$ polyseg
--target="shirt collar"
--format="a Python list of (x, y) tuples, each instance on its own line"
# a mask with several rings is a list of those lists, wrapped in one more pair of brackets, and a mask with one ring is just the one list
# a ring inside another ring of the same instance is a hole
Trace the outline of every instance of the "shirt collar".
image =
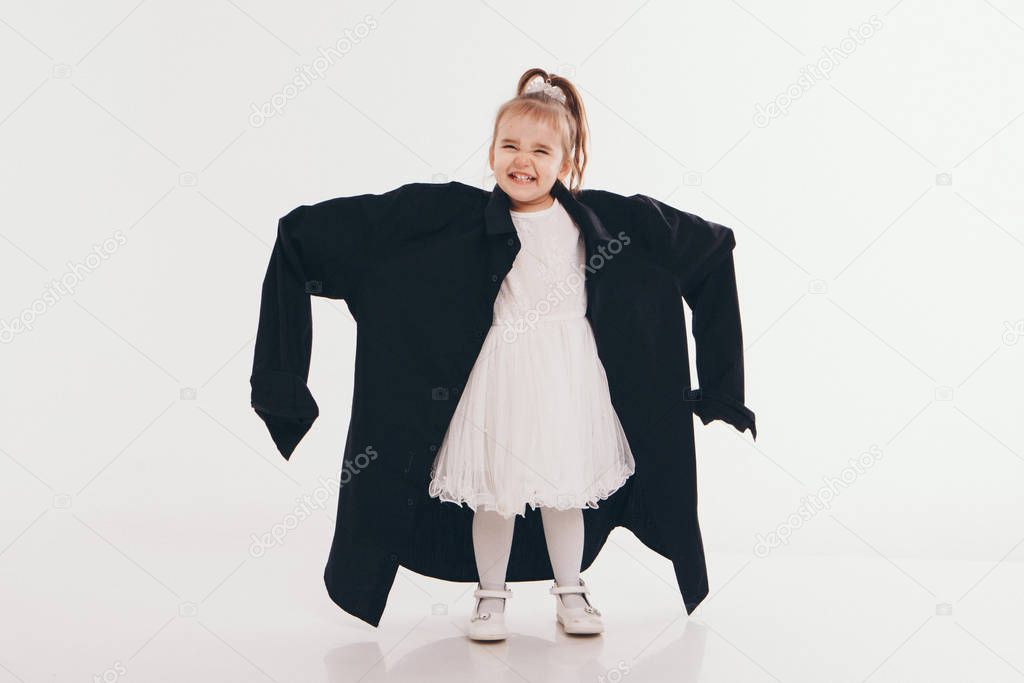
[[(612, 239), (592, 209), (578, 200), (560, 179), (556, 179), (549, 194), (557, 198), (573, 219), (584, 231), (588, 244), (608, 241)], [(515, 228), (510, 215), (510, 198), (496, 182), (485, 210), (486, 232), (491, 235), (515, 232)]]

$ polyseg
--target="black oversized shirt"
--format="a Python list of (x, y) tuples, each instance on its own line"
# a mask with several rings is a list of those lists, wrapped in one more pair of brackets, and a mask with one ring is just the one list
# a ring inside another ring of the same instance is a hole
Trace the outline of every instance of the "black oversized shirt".
[[(399, 565), (424, 575), (452, 581), (478, 581), (472, 543), (472, 511), (467, 506), (441, 502), (427, 493), (431, 465), (492, 321), (494, 298), (522, 245), (511, 219), (509, 198), (497, 184), (490, 192), (455, 181), (446, 184), (410, 183), (384, 193), (339, 197), (295, 208), (281, 218), (264, 280), (251, 380), (251, 402), (281, 454), (289, 459), (320, 413), (307, 384), (312, 346), (311, 295), (344, 300), (357, 324), (353, 402), (342, 465), (354, 474), (340, 485), (335, 532), (323, 579), (332, 600), (348, 613), (378, 627)], [(558, 180), (552, 190), (581, 229), (586, 250), (587, 315), (609, 383), (610, 395), (637, 463), (634, 475), (596, 509), (585, 508), (584, 571), (591, 565), (614, 527), (627, 527), (648, 547), (672, 561), (686, 611), (690, 614), (709, 592), (698, 514), (693, 414), (706, 424), (719, 419), (756, 438), (755, 415), (745, 406), (742, 334), (733, 257), (733, 230), (640, 194), (628, 196), (588, 188), (574, 195)], [(553, 580), (538, 510), (517, 518), (507, 581)], [(698, 387), (691, 387), (683, 299), (691, 307)]]

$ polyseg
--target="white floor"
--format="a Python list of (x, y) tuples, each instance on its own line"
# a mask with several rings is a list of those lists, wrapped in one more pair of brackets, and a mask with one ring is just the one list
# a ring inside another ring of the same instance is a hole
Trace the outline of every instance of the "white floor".
[[(46, 511), (0, 554), (0, 602), (2, 606), (0, 681), (274, 681), (278, 682), (467, 681), (538, 683), (545, 681), (723, 681), (878, 681), (1021, 681), (1024, 677), (1021, 617), (1024, 607), (1020, 563), (924, 563), (874, 557), (853, 558), (709, 556), (713, 591), (693, 616), (686, 616), (667, 561), (645, 548), (628, 530), (616, 529), (598, 561), (584, 575), (605, 618), (606, 633), (591, 637), (565, 636), (557, 625), (548, 582), (513, 583), (507, 618), (513, 635), (502, 643), (476, 643), (463, 636), (474, 586), (438, 581), (401, 569), (378, 630), (337, 609), (322, 588), (320, 562), (305, 544), (328, 529), (326, 515), (260, 557), (229, 557), (223, 548), (208, 547), (202, 568), (180, 552), (176, 556), (196, 573), (181, 575), (174, 588), (163, 576), (171, 565), (152, 562), (158, 554), (178, 552), (190, 539), (165, 538), (165, 546), (137, 547), (133, 558), (99, 536), (97, 525), (67, 510)], [(181, 587), (216, 571), (220, 578), (187, 595)]]

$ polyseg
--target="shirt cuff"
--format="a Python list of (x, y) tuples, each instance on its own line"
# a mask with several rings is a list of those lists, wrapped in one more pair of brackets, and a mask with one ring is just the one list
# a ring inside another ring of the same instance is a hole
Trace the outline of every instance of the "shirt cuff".
[(756, 421), (755, 414), (741, 402), (730, 396), (701, 389), (687, 390), (687, 400), (696, 402), (693, 411), (701, 420), (704, 426), (715, 420), (721, 420), (729, 424), (741, 432), (749, 429), (754, 440), (756, 441)]
[(291, 373), (280, 371), (261, 371), (251, 375), (251, 404), (253, 408), (266, 425), (275, 444), (283, 457), (287, 460), (319, 415), (319, 409), (312, 395), (303, 379)]

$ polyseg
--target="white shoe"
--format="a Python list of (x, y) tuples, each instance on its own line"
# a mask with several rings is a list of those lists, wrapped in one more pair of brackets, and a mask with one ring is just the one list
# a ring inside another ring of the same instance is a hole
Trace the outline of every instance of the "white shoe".
[[(595, 634), (603, 632), (603, 623), (600, 611), (593, 607), (586, 595), (590, 593), (581, 577), (578, 586), (569, 586), (559, 587), (555, 582), (549, 591), (556, 596), (556, 618), (567, 634)], [(587, 606), (570, 608), (565, 606), (560, 596), (560, 594), (573, 593), (581, 594)]]
[(505, 639), (508, 635), (505, 623), (505, 616), (504, 611), (479, 613), (481, 598), (502, 598), (506, 600), (506, 608), (508, 598), (512, 597), (512, 593), (505, 583), (505, 590), (497, 590), (483, 589), (478, 582), (478, 588), (473, 592), (477, 601), (470, 619), (468, 633), (469, 639), (488, 641)]

